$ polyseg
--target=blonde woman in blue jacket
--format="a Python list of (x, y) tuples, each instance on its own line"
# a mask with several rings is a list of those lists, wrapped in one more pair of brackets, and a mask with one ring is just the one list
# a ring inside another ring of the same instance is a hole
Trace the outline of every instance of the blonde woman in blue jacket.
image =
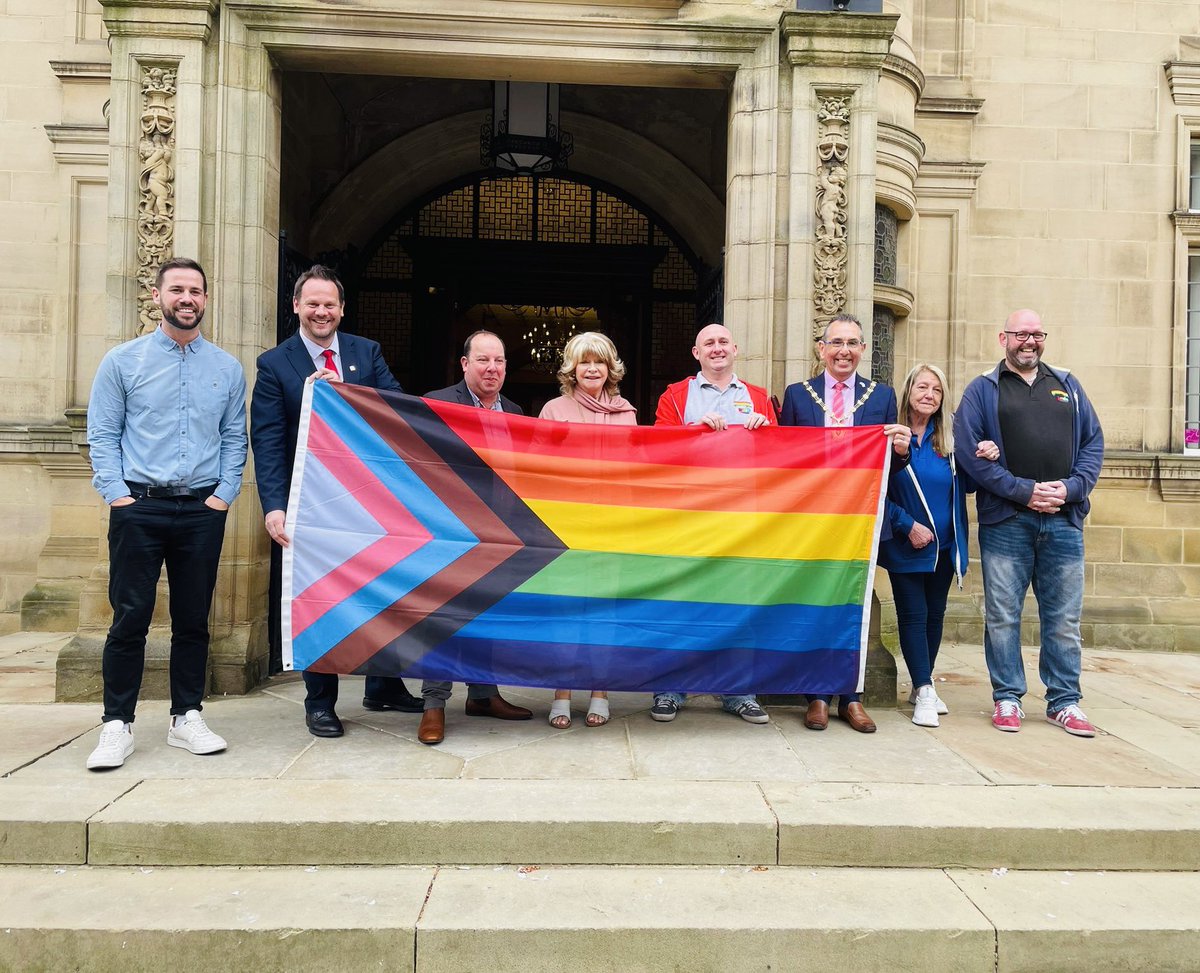
[(949, 711), (933, 687), (932, 673), (941, 641), (944, 617), (951, 581), (957, 579), (960, 588), (967, 565), (968, 532), (965, 495), (972, 487), (955, 467), (952, 426), (945, 404), (949, 397), (946, 377), (940, 367), (920, 362), (908, 373), (898, 399), (898, 422), (912, 429), (910, 462), (890, 476), (887, 510), (893, 537), (879, 544), (878, 564), (889, 571), (897, 615), (900, 645), (912, 682), (913, 723), (937, 728), (940, 715)]

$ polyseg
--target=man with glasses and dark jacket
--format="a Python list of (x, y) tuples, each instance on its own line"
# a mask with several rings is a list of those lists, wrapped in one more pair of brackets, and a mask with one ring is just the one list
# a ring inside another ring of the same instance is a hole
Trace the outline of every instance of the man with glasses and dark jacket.
[(954, 422), (956, 461), (976, 481), (980, 553), (985, 592), (985, 655), (993, 688), (993, 726), (1005, 732), (1020, 730), (1026, 682), (1021, 650), (1020, 625), (1025, 595), (1031, 584), (1038, 604), (1041, 636), (1039, 672), (1046, 689), (1046, 719), (1076, 736), (1093, 737), (1096, 731), (1080, 708), (1081, 637), (1080, 630), (1084, 575), (1083, 522), (1103, 462), (1104, 439), (1098, 418), (1078, 381), (1066, 370), (1046, 365), (1041, 359), (1047, 335), (1037, 311), (1025, 309), (1012, 312), (998, 338), (1006, 356), (995, 368), (973, 380), (966, 388)]

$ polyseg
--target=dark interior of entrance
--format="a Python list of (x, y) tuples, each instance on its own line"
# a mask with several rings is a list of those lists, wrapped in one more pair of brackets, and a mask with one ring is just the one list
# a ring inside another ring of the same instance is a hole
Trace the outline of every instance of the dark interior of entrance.
[[(721, 267), (706, 264), (651, 207), (601, 179), (582, 172), (504, 176), (483, 168), (461, 175), (380, 217), (372, 238), (317, 250), (303, 232), (305, 208), (315, 206), (311, 182), (296, 190), (303, 177), (321, 173), (310, 145), (290, 173), (286, 150), (281, 181), (280, 339), (297, 326), (290, 310), (290, 282), (315, 259), (335, 266), (347, 286), (347, 312), (342, 328), (378, 340), (391, 367), (405, 389), (418, 394), (459, 381), (463, 338), (478, 328), (494, 331), (505, 340), (509, 362), (505, 393), (533, 414), (558, 393), (555, 373), (566, 337), (583, 330), (600, 330), (612, 338), (628, 368), (622, 391), (637, 405), (643, 422), (649, 421), (661, 388), (696, 369), (690, 350), (698, 322), (719, 319)], [(341, 103), (374, 90), (370, 111), (377, 114), (379, 90), (406, 104), (418, 102), (427, 116), (431, 91), (443, 96), (441, 109), (450, 113), (489, 89), (483, 82), (371, 78), (332, 82)], [(564, 88), (563, 100), (629, 114), (633, 89)], [(724, 92), (668, 92), (668, 100), (706, 115), (724, 109)], [(288, 102), (287, 93), (310, 94), (316, 78), (306, 75), (285, 86), (285, 132), (302, 102)], [(380, 132), (350, 129), (360, 151), (380, 140)]]

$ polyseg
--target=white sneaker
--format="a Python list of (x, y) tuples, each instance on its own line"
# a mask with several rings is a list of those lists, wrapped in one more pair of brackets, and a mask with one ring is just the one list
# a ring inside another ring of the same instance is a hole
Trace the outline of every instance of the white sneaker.
[(89, 770), (111, 769), (122, 766), (126, 758), (133, 753), (135, 747), (131, 724), (127, 724), (119, 720), (111, 720), (103, 724), (98, 744), (87, 759), (86, 766)]
[(227, 744), (224, 739), (209, 729), (199, 711), (190, 709), (183, 717), (173, 716), (167, 738), (168, 745), (189, 750), (193, 754), (204, 755), (226, 750)]
[[(936, 709), (938, 715), (948, 715), (948, 706), (936, 693), (935, 688), (934, 690)], [(915, 706), (918, 694), (915, 688), (910, 691), (908, 699), (909, 704)], [(927, 688), (934, 689), (931, 686)]]
[(938, 727), (939, 723), (936, 692), (932, 686), (923, 686), (917, 693), (915, 699), (915, 707), (912, 722), (918, 726), (933, 727)]

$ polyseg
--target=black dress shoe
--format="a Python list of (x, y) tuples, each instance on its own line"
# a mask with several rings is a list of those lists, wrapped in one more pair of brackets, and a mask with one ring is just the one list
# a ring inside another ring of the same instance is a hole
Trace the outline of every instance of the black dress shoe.
[(424, 703), (422, 698), (415, 697), (410, 693), (403, 696), (394, 696), (385, 698), (364, 696), (362, 702), (364, 709), (375, 711), (396, 711), (408, 713), (420, 713), (424, 711)]
[(334, 738), (343, 736), (344, 732), (343, 724), (335, 713), (331, 710), (306, 712), (306, 724), (310, 733), (316, 737)]

